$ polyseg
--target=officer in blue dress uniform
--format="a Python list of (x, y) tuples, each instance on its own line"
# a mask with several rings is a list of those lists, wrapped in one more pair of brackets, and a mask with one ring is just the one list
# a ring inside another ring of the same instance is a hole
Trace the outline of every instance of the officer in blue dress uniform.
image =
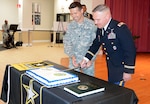
[(93, 9), (93, 17), (94, 21), (98, 28), (97, 29), (96, 38), (93, 42), (92, 46), (89, 49), (81, 63), (81, 67), (89, 67), (91, 63), (91, 61), (90, 61), (97, 52), (98, 51), (100, 46), (102, 45), (103, 47), (103, 49), (106, 55), (106, 58), (108, 70), (108, 81), (115, 84), (122, 86), (124, 86), (124, 82), (125, 82), (131, 79), (131, 74), (135, 73), (134, 72), (135, 65), (136, 51), (135, 45), (130, 31), (127, 26), (127, 25), (122, 22), (119, 22), (111, 18), (110, 8), (105, 5), (98, 5), (97, 7)]

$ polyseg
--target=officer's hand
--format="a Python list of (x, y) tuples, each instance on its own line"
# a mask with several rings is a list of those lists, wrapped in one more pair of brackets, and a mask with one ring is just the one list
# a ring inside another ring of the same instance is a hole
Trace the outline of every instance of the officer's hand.
[(123, 79), (125, 82), (131, 79), (132, 75), (128, 73), (123, 73)]
[(90, 67), (92, 65), (92, 61), (88, 61), (86, 64), (86, 68)]
[(87, 63), (86, 60), (83, 59), (80, 63), (81, 68), (83, 68), (87, 67)]

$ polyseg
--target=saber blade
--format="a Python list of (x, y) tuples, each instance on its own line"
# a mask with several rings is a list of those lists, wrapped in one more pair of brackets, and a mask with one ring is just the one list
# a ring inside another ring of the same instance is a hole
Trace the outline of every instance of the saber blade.
[(68, 69), (62, 70), (63, 72), (70, 71), (75, 69), (79, 69), (77, 68), (81, 69), (80, 65), (79, 67), (70, 68)]

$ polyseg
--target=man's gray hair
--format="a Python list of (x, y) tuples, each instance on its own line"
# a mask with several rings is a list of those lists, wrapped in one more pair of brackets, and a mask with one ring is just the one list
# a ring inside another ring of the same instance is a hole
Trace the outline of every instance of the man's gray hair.
[(98, 11), (101, 12), (106, 10), (110, 10), (111, 9), (107, 6), (103, 4), (101, 4), (97, 6), (91, 11), (94, 12)]

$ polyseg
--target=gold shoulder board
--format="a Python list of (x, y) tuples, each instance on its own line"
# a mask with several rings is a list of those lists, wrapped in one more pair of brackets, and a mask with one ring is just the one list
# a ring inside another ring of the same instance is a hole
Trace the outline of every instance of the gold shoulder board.
[(121, 27), (121, 26), (125, 24), (124, 22), (120, 22), (120, 24), (119, 22), (117, 26)]

